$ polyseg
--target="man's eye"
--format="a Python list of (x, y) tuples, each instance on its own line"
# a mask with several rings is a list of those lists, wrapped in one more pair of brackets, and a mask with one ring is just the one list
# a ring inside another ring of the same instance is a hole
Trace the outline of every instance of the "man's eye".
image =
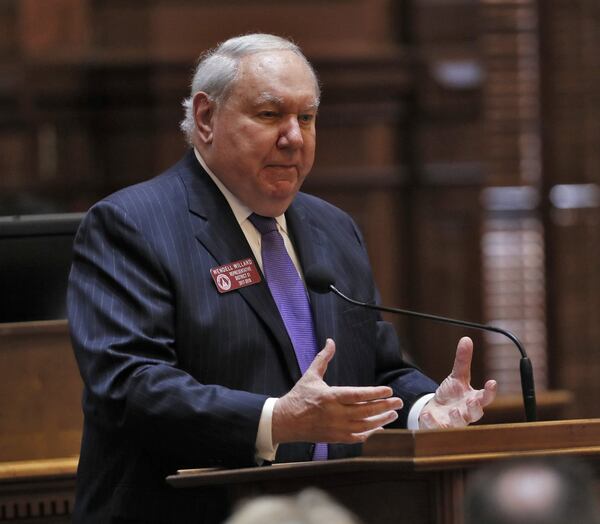
[(298, 118), (301, 123), (309, 123), (313, 121), (314, 117), (314, 115), (312, 114), (300, 114)]
[(278, 113), (274, 111), (264, 111), (260, 112), (260, 114), (261, 117), (269, 119), (277, 117)]

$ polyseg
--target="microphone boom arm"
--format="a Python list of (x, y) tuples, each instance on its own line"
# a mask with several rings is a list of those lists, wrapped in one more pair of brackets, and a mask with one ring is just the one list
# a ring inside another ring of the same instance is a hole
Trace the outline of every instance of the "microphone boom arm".
[(404, 309), (373, 305), (365, 302), (361, 302), (346, 296), (331, 283), (329, 289), (345, 300), (355, 305), (362, 306), (369, 309), (394, 313), (398, 313), (418, 318), (424, 318), (435, 321), (449, 324), (462, 326), (483, 331), (492, 331), (503, 335), (510, 339), (516, 346), (521, 354), (520, 365), (520, 372), (522, 392), (526, 418), (527, 422), (537, 421), (536, 403), (532, 363), (528, 357), (523, 346), (517, 337), (509, 331), (495, 326), (438, 316), (426, 313), (416, 312)]

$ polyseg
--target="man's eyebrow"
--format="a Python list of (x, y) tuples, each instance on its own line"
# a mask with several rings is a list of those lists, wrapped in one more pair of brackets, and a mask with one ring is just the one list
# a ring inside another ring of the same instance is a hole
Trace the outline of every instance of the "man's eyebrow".
[[(263, 92), (257, 97), (255, 101), (255, 105), (258, 106), (263, 104), (267, 104), (271, 103), (279, 106), (283, 105), (285, 101), (284, 101), (283, 97), (278, 96), (268, 92)], [(306, 105), (304, 110), (309, 111), (317, 111), (319, 107), (319, 100), (317, 97), (313, 102)]]
[(283, 104), (284, 102), (283, 98), (272, 94), (273, 93), (263, 92), (257, 97), (256, 101), (256, 105), (267, 103), (271, 103), (279, 105)]
[(320, 103), (319, 99), (315, 99), (312, 103), (308, 104), (305, 108), (306, 111), (317, 111), (319, 107), (319, 103)]

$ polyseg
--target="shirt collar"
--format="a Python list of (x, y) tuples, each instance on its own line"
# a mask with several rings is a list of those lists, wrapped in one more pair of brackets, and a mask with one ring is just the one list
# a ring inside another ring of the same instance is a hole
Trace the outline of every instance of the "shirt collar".
[[(253, 211), (242, 203), (221, 181), (211, 170), (207, 165), (198, 150), (194, 147), (194, 152), (197, 159), (200, 164), (220, 190), (230, 206), (239, 225), (246, 221)], [(284, 231), (287, 235), (287, 226), (285, 214), (274, 217), (280, 229)]]

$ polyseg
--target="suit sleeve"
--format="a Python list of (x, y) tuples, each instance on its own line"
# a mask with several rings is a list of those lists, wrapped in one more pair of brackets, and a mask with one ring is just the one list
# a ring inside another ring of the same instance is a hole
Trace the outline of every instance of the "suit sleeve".
[[(84, 410), (87, 419), (104, 430), (132, 438), (151, 451), (179, 456), (197, 464), (253, 464), (258, 424), (265, 396), (218, 386), (201, 384), (179, 366), (175, 325), (177, 313), (168, 275), (142, 233), (143, 229), (123, 210), (111, 202), (103, 202), (92, 208), (82, 223), (74, 245), (74, 256), (68, 291), (69, 320), (73, 345), (85, 387), (84, 396)], [(203, 351), (202, 340), (197, 340), (197, 351)]]

